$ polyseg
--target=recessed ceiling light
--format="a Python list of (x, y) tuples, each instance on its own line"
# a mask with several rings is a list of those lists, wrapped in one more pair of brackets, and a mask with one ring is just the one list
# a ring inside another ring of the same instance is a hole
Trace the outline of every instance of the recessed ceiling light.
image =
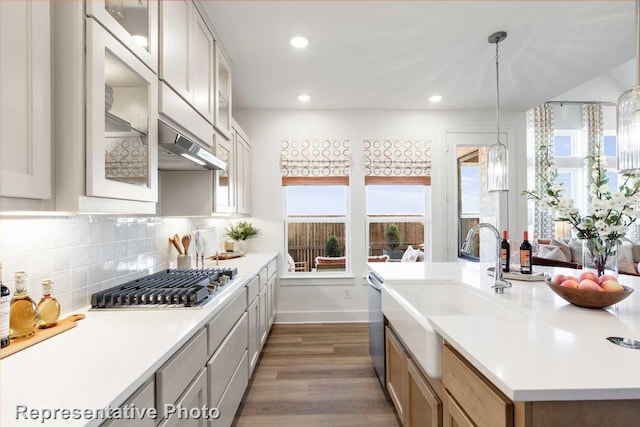
[(302, 94), (298, 96), (298, 100), (301, 102), (307, 102), (311, 100), (310, 96), (305, 94)]
[(301, 49), (306, 47), (308, 45), (308, 41), (305, 37), (299, 36), (295, 36), (290, 39), (290, 43), (293, 47)]
[(440, 101), (444, 98), (440, 95), (434, 95), (430, 97), (429, 98), (428, 100), (433, 103), (441, 102)]

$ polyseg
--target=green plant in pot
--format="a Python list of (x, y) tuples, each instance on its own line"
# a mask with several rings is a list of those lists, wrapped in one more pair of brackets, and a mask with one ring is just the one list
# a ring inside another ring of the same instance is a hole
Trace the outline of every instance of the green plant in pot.
[(400, 230), (397, 224), (393, 223), (389, 223), (386, 230), (385, 234), (386, 238), (386, 243), (389, 249), (387, 250), (383, 250), (383, 254), (387, 255), (392, 259), (402, 259), (403, 251), (398, 249), (401, 244), (402, 239), (401, 235)]
[(325, 252), (327, 257), (338, 257), (342, 256), (342, 249), (336, 236), (334, 235), (329, 235), (325, 248)]
[(226, 235), (235, 242), (235, 250), (246, 253), (248, 248), (248, 239), (256, 237), (259, 233), (259, 229), (255, 228), (252, 223), (246, 220), (243, 220), (235, 224), (231, 224), (226, 227), (225, 230)]

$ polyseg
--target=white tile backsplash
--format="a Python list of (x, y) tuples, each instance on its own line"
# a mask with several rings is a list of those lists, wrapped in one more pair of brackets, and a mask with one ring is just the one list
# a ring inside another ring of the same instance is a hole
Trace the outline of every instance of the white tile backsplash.
[(196, 228), (216, 227), (221, 230), (227, 225), (227, 219), (199, 218), (126, 217), (122, 216), (79, 215), (67, 217), (5, 218), (0, 220), (2, 276), (3, 283), (14, 292), (13, 279), (15, 271), (25, 270), (28, 278), (28, 290), (33, 299), (37, 301), (41, 298), (41, 281), (50, 277), (54, 282), (53, 293), (61, 304), (63, 313), (68, 313), (90, 304), (90, 297), (93, 293), (110, 288), (165, 268), (175, 267), (177, 252), (169, 243), (168, 237), (174, 234), (181, 236)]

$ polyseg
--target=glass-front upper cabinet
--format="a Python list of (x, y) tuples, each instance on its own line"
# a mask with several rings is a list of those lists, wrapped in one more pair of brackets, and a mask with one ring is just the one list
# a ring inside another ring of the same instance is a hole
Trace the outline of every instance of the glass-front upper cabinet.
[(157, 163), (157, 97), (158, 89), (157, 76), (109, 33), (92, 19), (87, 19), (87, 127), (87, 177), (86, 194), (92, 196), (151, 202), (157, 202), (158, 192)]
[(86, 13), (98, 20), (101, 24), (150, 68), (157, 73), (158, 69), (158, 2), (154, 0), (86, 0)]
[(215, 124), (216, 128), (229, 140), (231, 137), (231, 92), (232, 88), (231, 73), (231, 67), (221, 51), (218, 44), (216, 44), (216, 68), (215, 72), (216, 82)]
[(235, 212), (235, 194), (233, 145), (233, 141), (225, 139), (218, 134), (215, 134), (215, 155), (219, 158), (227, 163), (227, 168), (223, 171), (215, 171), (215, 186), (214, 190), (215, 206), (215, 211), (219, 213), (231, 213)]

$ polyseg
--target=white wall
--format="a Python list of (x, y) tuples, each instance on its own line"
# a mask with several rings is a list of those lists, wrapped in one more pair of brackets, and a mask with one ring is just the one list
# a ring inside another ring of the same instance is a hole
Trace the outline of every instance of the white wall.
[[(351, 247), (360, 247), (364, 254), (365, 238), (365, 223), (364, 200), (364, 182), (362, 169), (362, 141), (367, 138), (412, 139), (427, 139), (432, 141), (432, 261), (456, 260), (455, 242), (457, 230), (450, 227), (448, 219), (452, 215), (447, 206), (447, 188), (456, 175), (455, 156), (447, 152), (448, 135), (455, 133), (477, 133), (482, 136), (495, 132), (495, 112), (489, 111), (456, 112), (452, 111), (363, 111), (307, 110), (238, 110), (233, 115), (250, 136), (252, 147), (252, 197), (253, 219), (262, 230), (262, 236), (251, 243), (255, 249), (284, 251), (283, 203), (279, 163), (281, 140), (295, 138), (333, 138), (350, 140), (352, 149), (351, 202)], [(363, 278), (366, 268), (363, 257), (353, 257), (352, 266), (353, 278), (339, 279), (282, 279), (278, 294), (278, 322), (335, 321), (363, 321), (367, 319), (367, 289)], [(511, 187), (508, 198), (509, 210), (509, 228), (512, 235), (518, 234), (526, 228), (526, 202), (520, 194), (526, 185), (525, 163), (526, 121), (524, 112), (503, 112), (501, 116), (502, 132), (508, 136), (510, 153)], [(345, 287), (352, 287), (352, 297), (346, 298)], [(449, 195), (449, 199), (456, 197), (455, 193)], [(500, 226), (506, 227), (504, 220)]]

